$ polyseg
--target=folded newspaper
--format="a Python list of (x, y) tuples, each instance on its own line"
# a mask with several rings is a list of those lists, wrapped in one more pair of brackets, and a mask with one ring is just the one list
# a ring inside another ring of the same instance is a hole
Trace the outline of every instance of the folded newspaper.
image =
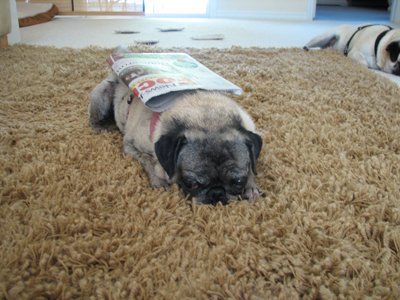
[(190, 92), (197, 89), (224, 91), (237, 95), (241, 95), (243, 91), (237, 86), (213, 72), (209, 69), (188, 55), (183, 53), (126, 53), (122, 54), (112, 54), (107, 60), (113, 70), (126, 85), (132, 90), (135, 95), (139, 97), (148, 108), (154, 111), (159, 112), (166, 110), (180, 94)]

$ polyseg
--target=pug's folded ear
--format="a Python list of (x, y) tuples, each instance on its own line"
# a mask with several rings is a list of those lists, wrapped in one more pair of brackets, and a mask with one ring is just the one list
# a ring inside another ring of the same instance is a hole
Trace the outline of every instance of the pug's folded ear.
[(183, 145), (186, 144), (186, 138), (182, 135), (178, 135), (174, 132), (162, 136), (155, 144), (155, 152), (159, 162), (164, 169), (168, 175), (170, 179), (175, 175), (177, 168), (177, 161), (178, 157)]
[(246, 141), (246, 144), (249, 150), (250, 159), (251, 163), (252, 170), (255, 175), (257, 175), (256, 166), (257, 160), (261, 151), (262, 146), (263, 142), (261, 137), (257, 134), (250, 131), (247, 131), (247, 135), (249, 139), (249, 140)]

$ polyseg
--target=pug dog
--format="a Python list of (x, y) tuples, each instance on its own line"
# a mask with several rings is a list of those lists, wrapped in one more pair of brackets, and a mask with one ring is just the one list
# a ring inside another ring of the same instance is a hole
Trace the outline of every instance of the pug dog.
[[(140, 161), (154, 188), (166, 188), (175, 183), (182, 187), (185, 194), (195, 198), (197, 203), (216, 205), (220, 201), (224, 206), (229, 200), (254, 199), (261, 195), (255, 181), (256, 165), (263, 143), (261, 138), (256, 132), (255, 124), (249, 115), (237, 104), (223, 93), (213, 91), (195, 90), (177, 94), (172, 106), (160, 114), (154, 112), (147, 108), (139, 98), (132, 95), (132, 91), (113, 72), (91, 92), (88, 111), (90, 126), (97, 131), (105, 131), (110, 124), (115, 124), (122, 134), (124, 153)], [(125, 46), (118, 46), (113, 53), (131, 53)]]
[(400, 75), (400, 29), (393, 29), (385, 25), (364, 24), (359, 26), (355, 25), (342, 25), (327, 31), (309, 41), (303, 49), (308, 50), (314, 48), (326, 48), (331, 47), (336, 50), (342, 52), (352, 60), (366, 67), (382, 71), (391, 74)]

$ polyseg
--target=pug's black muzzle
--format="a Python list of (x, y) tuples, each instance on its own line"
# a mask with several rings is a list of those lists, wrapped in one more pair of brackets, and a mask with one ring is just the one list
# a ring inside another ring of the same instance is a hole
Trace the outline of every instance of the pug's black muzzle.
[(215, 205), (219, 202), (220, 202), (224, 205), (226, 205), (228, 201), (228, 199), (226, 193), (224, 189), (220, 187), (217, 187), (212, 189), (207, 192), (207, 197), (209, 200), (209, 204)]
[(399, 76), (400, 76), (400, 64), (399, 62), (395, 65), (395, 69), (393, 69), (392, 74)]

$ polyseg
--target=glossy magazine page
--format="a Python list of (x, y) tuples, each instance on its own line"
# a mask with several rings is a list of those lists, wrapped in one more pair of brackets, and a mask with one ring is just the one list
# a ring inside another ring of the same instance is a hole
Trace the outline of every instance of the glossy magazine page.
[(174, 99), (174, 95), (166, 95), (172, 92), (179, 92), (198, 89), (225, 91), (237, 95), (241, 95), (243, 91), (237, 86), (213, 72), (209, 69), (188, 55), (183, 53), (126, 53), (122, 54), (112, 54), (107, 60), (113, 70), (119, 77), (133, 92), (137, 96), (151, 109), (155, 111), (162, 111), (169, 107)]

